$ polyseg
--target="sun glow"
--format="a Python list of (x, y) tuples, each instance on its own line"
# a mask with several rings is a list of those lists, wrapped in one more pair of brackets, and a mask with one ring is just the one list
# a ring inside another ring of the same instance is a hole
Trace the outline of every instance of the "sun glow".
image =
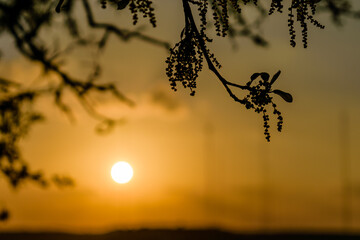
[(121, 161), (114, 164), (111, 170), (111, 175), (113, 180), (118, 183), (123, 184), (128, 182), (132, 179), (133, 175), (133, 170), (130, 164), (124, 161)]

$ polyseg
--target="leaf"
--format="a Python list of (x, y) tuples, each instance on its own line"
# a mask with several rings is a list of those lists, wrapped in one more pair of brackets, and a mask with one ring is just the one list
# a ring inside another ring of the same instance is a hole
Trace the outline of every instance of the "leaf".
[(260, 74), (261, 73), (254, 73), (253, 75), (252, 73), (251, 79), (252, 81), (256, 79)]
[(266, 81), (268, 81), (270, 76), (268, 73), (264, 72), (261, 73), (261, 78)]
[(275, 73), (270, 82), (270, 85), (272, 85), (277, 79), (281, 73), (280, 69), (276, 74)]
[(63, 5), (64, 0), (59, 0), (59, 1), (56, 7), (55, 11), (58, 13), (60, 13), (62, 5)]
[(290, 103), (291, 101), (292, 103), (293, 99), (292, 95), (283, 91), (279, 90), (273, 90), (272, 92), (282, 97), (285, 101)]
[(5, 87), (12, 86), (19, 87), (20, 85), (20, 84), (13, 81), (7, 80), (3, 78), (0, 78), (0, 85), (7, 86)]
[(96, 132), (99, 134), (105, 134), (110, 132), (115, 126), (115, 121), (108, 119), (106, 119), (104, 120), (96, 126)]
[(75, 185), (75, 184), (72, 178), (65, 176), (54, 175), (52, 178), (53, 183), (59, 187), (70, 187)]
[(123, 9), (129, 4), (130, 0), (123, 0), (119, 2), (118, 1), (118, 5), (117, 10), (122, 10)]
[(4, 221), (8, 219), (9, 217), (9, 213), (6, 209), (2, 209), (4, 210), (1, 210), (0, 215), (0, 221)]
[(180, 35), (180, 37), (182, 40), (185, 32), (185, 28), (183, 28)]

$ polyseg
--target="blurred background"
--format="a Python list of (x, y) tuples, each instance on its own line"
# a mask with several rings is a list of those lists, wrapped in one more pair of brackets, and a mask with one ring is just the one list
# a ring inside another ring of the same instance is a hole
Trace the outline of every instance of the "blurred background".
[[(75, 52), (65, 62), (64, 68), (79, 76), (92, 67), (91, 62), (95, 55), (103, 67), (101, 82), (114, 81), (119, 89), (137, 104), (131, 108), (103, 95), (93, 96), (96, 109), (105, 115), (126, 118), (126, 123), (107, 134), (99, 135), (93, 130), (97, 122), (87, 114), (75, 98), (69, 94), (65, 100), (74, 109), (76, 122), (72, 123), (48, 98), (41, 99), (35, 107), (46, 112), (46, 121), (35, 126), (21, 144), (23, 154), (34, 169), (43, 169), (46, 174), (64, 173), (74, 178), (76, 185), (72, 188), (60, 189), (53, 187), (44, 189), (29, 183), (17, 189), (10, 188), (7, 182), (0, 178), (0, 205), (11, 211), (11, 219), (0, 224), (0, 231), (38, 231), (51, 230), (81, 233), (99, 233), (117, 229), (158, 228), (205, 228), (212, 227), (233, 231), (272, 231), (295, 230), (360, 232), (360, 126), (360, 80), (359, 20), (345, 19), (342, 27), (334, 25), (328, 14), (318, 14), (318, 20), (327, 27), (323, 30), (309, 27), (309, 48), (303, 49), (300, 43), (294, 48), (290, 47), (287, 23), (287, 13), (271, 15), (262, 25), (260, 31), (270, 43), (267, 48), (256, 46), (246, 37), (232, 41), (214, 36), (215, 40), (209, 46), (222, 65), (221, 74), (230, 81), (245, 84), (253, 72), (267, 72), (271, 75), (282, 72), (274, 87), (292, 93), (295, 102), (289, 104), (276, 95), (275, 100), (284, 118), (283, 132), (277, 133), (275, 121), (271, 120), (271, 143), (265, 141), (262, 117), (234, 102), (212, 72), (204, 67), (198, 80), (198, 88), (194, 97), (181, 87), (176, 93), (171, 90), (165, 73), (167, 50), (139, 40), (121, 42), (113, 35), (101, 56), (86, 48)], [(174, 44), (180, 40), (180, 33), (184, 23), (181, 1), (156, 0), (154, 4), (159, 25), (154, 30), (144, 19), (134, 28), (129, 12), (94, 7), (94, 16), (99, 21), (107, 21), (134, 29), (145, 26), (143, 32)], [(41, 66), (27, 60), (15, 49), (13, 40), (4, 34), (0, 36), (1, 52), (0, 76), (31, 84), (42, 84)], [(130, 183), (119, 185), (111, 179), (110, 169), (118, 161), (126, 161), (133, 166), (134, 175)], [(44, 37), (66, 39), (62, 26), (49, 28)], [(79, 6), (78, 17), (84, 19), (84, 11)], [(353, 1), (354, 9), (360, 9), (359, 1)], [(249, 6), (249, 18), (253, 14)]]

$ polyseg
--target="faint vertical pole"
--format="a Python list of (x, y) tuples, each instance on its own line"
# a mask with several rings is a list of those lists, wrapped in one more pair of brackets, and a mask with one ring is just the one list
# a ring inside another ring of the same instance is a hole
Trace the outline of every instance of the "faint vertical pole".
[(212, 209), (214, 205), (215, 204), (211, 204), (212, 200), (213, 199), (214, 199), (215, 192), (214, 185), (215, 172), (214, 170), (216, 169), (213, 154), (213, 148), (212, 144), (213, 132), (214, 131), (213, 126), (210, 122), (206, 122), (204, 128), (204, 153), (205, 185), (205, 210), (207, 219), (209, 224), (214, 224), (213, 219), (213, 213), (214, 209)]
[(270, 144), (266, 142), (264, 145), (263, 141), (260, 146), (259, 157), (260, 170), (261, 174), (261, 179), (262, 183), (260, 197), (261, 195), (261, 210), (260, 214), (261, 220), (260, 218), (261, 224), (261, 230), (265, 232), (268, 230), (269, 221), (270, 217), (269, 208), (270, 199), (269, 194), (269, 161), (268, 146), (266, 145)]
[(352, 217), (351, 214), (351, 190), (350, 185), (351, 187), (350, 176), (350, 149), (349, 126), (349, 119), (347, 111), (343, 111), (340, 115), (340, 170), (342, 198), (342, 217), (343, 231), (346, 232), (350, 230)]

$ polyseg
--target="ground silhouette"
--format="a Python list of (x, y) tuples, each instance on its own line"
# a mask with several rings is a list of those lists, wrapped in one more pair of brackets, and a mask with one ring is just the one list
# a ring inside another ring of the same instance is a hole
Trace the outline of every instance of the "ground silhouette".
[(105, 234), (95, 235), (83, 235), (60, 233), (0, 233), (0, 239), (3, 240), (61, 240), (117, 240), (121, 239), (128, 240), (187, 240), (191, 239), (202, 240), (325, 240), (356, 240), (360, 239), (360, 235), (351, 234), (321, 233), (269, 233), (265, 234), (253, 233), (238, 234), (214, 229), (206, 230), (208, 229), (198, 230), (170, 230), (160, 229), (154, 230), (144, 229), (142, 230), (116, 231)]

